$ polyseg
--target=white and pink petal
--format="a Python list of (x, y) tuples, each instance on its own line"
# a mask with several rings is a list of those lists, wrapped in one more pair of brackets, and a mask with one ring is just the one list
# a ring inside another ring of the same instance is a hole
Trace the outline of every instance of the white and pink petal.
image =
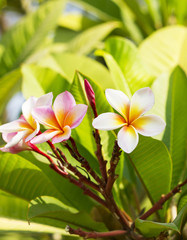
[(38, 98), (32, 97), (31, 97), (23, 103), (22, 108), (22, 112), (25, 119), (34, 129), (36, 126), (36, 124), (34, 119), (32, 115), (32, 110), (34, 109), (37, 99)]
[(128, 120), (128, 119), (130, 103), (129, 99), (122, 91), (118, 90), (110, 89), (106, 89), (105, 92), (106, 97), (110, 105), (126, 119), (127, 122)]
[(94, 128), (101, 130), (113, 130), (121, 127), (125, 125), (126, 123), (125, 119), (121, 116), (120, 115), (115, 113), (112, 113), (108, 112), (110, 113), (105, 113), (101, 114), (96, 118), (93, 120), (92, 124)]
[(0, 132), (5, 132), (9, 133), (14, 132), (22, 131), (27, 129), (31, 127), (30, 126), (26, 121), (22, 119), (19, 119), (14, 121), (1, 125), (0, 128)]
[(27, 137), (28, 131), (29, 130), (27, 130), (19, 132), (14, 136), (13, 137), (5, 146), (5, 148), (9, 148), (14, 146), (20, 142), (21, 140), (25, 138), (26, 135)]
[(45, 106), (49, 105), (50, 107), (52, 105), (53, 93), (51, 92), (49, 93), (48, 93), (38, 98), (36, 101), (35, 107)]
[(33, 138), (30, 142), (33, 144), (38, 144), (46, 142), (51, 139), (55, 136), (61, 133), (61, 131), (52, 129), (48, 129), (50, 130), (47, 130), (43, 133), (42, 133), (39, 135)]
[(66, 91), (57, 96), (54, 102), (53, 106), (55, 115), (60, 126), (63, 128), (63, 126), (64, 120), (66, 116), (72, 109), (76, 104), (75, 100), (73, 96), (70, 92)]
[(68, 126), (73, 129), (74, 128), (78, 126), (82, 121), (87, 111), (88, 106), (83, 104), (79, 104), (75, 106), (68, 112), (64, 121), (64, 126)]
[(134, 93), (133, 97), (132, 95), (130, 110), (129, 120), (130, 124), (132, 122), (139, 117), (152, 108), (154, 104), (154, 95), (152, 91), (149, 87), (145, 87), (145, 88), (140, 89)]
[(53, 144), (65, 141), (69, 139), (71, 135), (71, 128), (69, 126), (65, 126), (63, 129), (63, 132), (57, 135), (52, 138), (52, 142)]
[(145, 115), (147, 116), (142, 116), (135, 120), (132, 124), (140, 134), (144, 136), (153, 136), (157, 135), (163, 131), (166, 125), (166, 124), (159, 116), (153, 115)]
[(32, 114), (37, 121), (42, 124), (51, 128), (58, 129), (60, 129), (60, 127), (58, 123), (52, 108), (51, 106), (43, 106), (41, 107), (35, 108), (32, 112)]
[(123, 151), (127, 153), (131, 153), (136, 147), (138, 143), (139, 139), (138, 133), (137, 132), (133, 126), (125, 126), (118, 132), (117, 139), (119, 147), (120, 147)]

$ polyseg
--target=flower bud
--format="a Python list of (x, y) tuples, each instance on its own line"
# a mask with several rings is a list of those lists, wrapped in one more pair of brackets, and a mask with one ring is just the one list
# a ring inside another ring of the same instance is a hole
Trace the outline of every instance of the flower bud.
[(89, 102), (91, 106), (94, 113), (94, 116), (97, 117), (96, 105), (95, 100), (95, 94), (93, 89), (91, 85), (86, 78), (84, 81), (85, 89), (87, 96)]

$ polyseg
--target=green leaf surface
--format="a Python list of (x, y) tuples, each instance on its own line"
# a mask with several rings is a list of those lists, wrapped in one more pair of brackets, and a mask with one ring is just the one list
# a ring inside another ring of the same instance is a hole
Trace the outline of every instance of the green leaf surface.
[(175, 219), (172, 223), (162, 223), (149, 221), (145, 220), (137, 219), (135, 221), (135, 227), (146, 237), (154, 237), (158, 236), (161, 232), (171, 230), (181, 233), (182, 233), (182, 230), (186, 222), (187, 218), (187, 205), (185, 205), (180, 211)]
[(170, 156), (168, 151), (165, 145), (160, 141), (153, 139), (149, 137), (144, 137), (140, 136), (140, 140), (137, 147), (131, 154), (127, 155), (135, 169), (139, 177), (145, 188), (152, 203), (157, 202), (160, 198), (162, 194), (167, 194), (170, 190), (171, 179), (172, 171), (172, 165)]
[(143, 235), (143, 236), (148, 237), (157, 237), (161, 232), (171, 230), (178, 232), (180, 232), (177, 226), (173, 223), (162, 223), (149, 221), (145, 221), (140, 219), (136, 219), (135, 221), (135, 225), (136, 229), (140, 231)]
[(79, 227), (84, 228), (90, 231), (103, 231), (107, 230), (103, 223), (98, 223), (93, 220), (90, 217), (86, 212), (77, 212), (71, 211), (64, 206), (57, 199), (50, 197), (43, 196), (43, 197), (32, 200), (29, 207), (28, 217), (31, 221), (32, 218), (39, 217), (51, 219), (50, 220), (52, 224), (53, 219), (60, 222), (67, 224), (72, 224)]
[(106, 51), (112, 56), (119, 66), (128, 84), (131, 91), (131, 93), (133, 93), (140, 88), (150, 86), (154, 79), (152, 75), (148, 73), (139, 55), (138, 50), (134, 44), (130, 41), (126, 39), (119, 37), (111, 37), (106, 41), (105, 46)]
[(15, 92), (19, 87), (20, 86), (19, 81), (21, 77), (21, 74), (20, 69), (17, 69), (7, 74), (0, 78), (1, 93), (0, 96), (0, 112), (2, 112), (4, 108), (7, 103), (7, 102), (10, 98)]
[(55, 54), (48, 55), (43, 59), (39, 63), (39, 65), (50, 68), (60, 73), (64, 73), (66, 78), (70, 81), (73, 82), (75, 71), (83, 72), (84, 74), (85, 75), (92, 79), (97, 83), (104, 89), (108, 87), (113, 87), (112, 80), (109, 72), (106, 67), (94, 60), (84, 56), (79, 56), (75, 54), (67, 53), (53, 53)]
[(14, 27), (5, 34), (4, 34), (2, 38), (1, 43), (6, 50), (3, 54), (0, 61), (1, 66), (0, 75), (2, 75), (6, 72), (17, 67), (24, 61), (36, 50), (43, 40), (52, 29), (54, 29), (56, 23), (59, 15), (60, 15), (65, 1), (61, 0), (57, 0), (45, 3), (35, 12), (30, 14), (17, 23)]
[(47, 68), (39, 66), (32, 64), (26, 64), (22, 66), (22, 74), (23, 78), (22, 83), (22, 91), (25, 98), (29, 98), (31, 96), (39, 97), (44, 94), (49, 92), (53, 92), (54, 97), (55, 97), (63, 91), (68, 90), (70, 86), (70, 84), (68, 80), (61, 74), (49, 68)]
[[(77, 103), (83, 103), (88, 104), (88, 102), (84, 88), (84, 80), (85, 78), (89, 81), (93, 88), (95, 93), (96, 103), (98, 114), (105, 112), (111, 112), (112, 110), (106, 99), (103, 91), (98, 84), (97, 85), (94, 81), (79, 73), (77, 74), (76, 74), (70, 91), (74, 96), (76, 100)], [(87, 150), (88, 149), (93, 155), (96, 150), (96, 146), (95, 141), (93, 137), (93, 130), (94, 130), (92, 126), (93, 114), (90, 107), (89, 106), (89, 110), (80, 126), (76, 129), (77, 137), (77, 142), (79, 139), (79, 141), (83, 146), (86, 141)], [(105, 157), (108, 158), (111, 156), (111, 150), (112, 152), (111, 143), (113, 146), (113, 144), (115, 140), (115, 136), (110, 132), (105, 131), (101, 131), (101, 139), (103, 147), (103, 152)]]
[(170, 76), (168, 74), (164, 74), (157, 79), (154, 83), (152, 87), (153, 91), (155, 94), (155, 105), (152, 112), (160, 116), (165, 119), (166, 123), (166, 127), (164, 135), (163, 140), (167, 146), (170, 152), (173, 164), (172, 184), (172, 188), (177, 185), (183, 173), (186, 160), (186, 152), (187, 130), (187, 121), (186, 123), (187, 115), (187, 94), (186, 96), (187, 88), (187, 77), (183, 71), (180, 67), (176, 67), (173, 72)]
[(90, 53), (90, 52), (94, 50), (94, 49), (98, 44), (101, 41), (114, 30), (114, 29), (119, 27), (121, 23), (117, 22), (107, 22), (105, 23), (99, 24), (84, 31), (77, 36), (72, 39), (67, 45), (66, 51), (76, 53), (81, 55)]
[(153, 75), (158, 76), (164, 72), (169, 72), (177, 65), (181, 66), (183, 70), (187, 73), (187, 57), (186, 53), (187, 49), (187, 28), (183, 26), (169, 26), (157, 31), (141, 43), (139, 49), (139, 53), (144, 63), (148, 68)]

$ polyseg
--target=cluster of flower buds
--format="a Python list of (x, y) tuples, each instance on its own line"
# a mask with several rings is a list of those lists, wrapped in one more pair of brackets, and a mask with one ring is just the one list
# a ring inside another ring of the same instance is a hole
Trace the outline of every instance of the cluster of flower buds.
[[(71, 130), (79, 125), (83, 119), (87, 111), (87, 105), (83, 104), (76, 104), (75, 100), (71, 93), (66, 91), (57, 96), (52, 106), (53, 93), (49, 93), (39, 98), (31, 97), (23, 104), (21, 117), (17, 120), (0, 126), (0, 131), (4, 140), (7, 144), (2, 148), (0, 150), (6, 152), (16, 153), (25, 150), (31, 150), (31, 145), (45, 142), (51, 139), (53, 144), (65, 141), (69, 139), (71, 135)], [(106, 97), (109, 103), (118, 113), (112, 112), (108, 113), (104, 113), (98, 116), (97, 115), (95, 100), (95, 94), (92, 87), (86, 79), (85, 82), (85, 89), (89, 102), (94, 113), (93, 127), (100, 130), (113, 130), (118, 128), (122, 129), (118, 132), (117, 139), (119, 147), (124, 151), (128, 153), (132, 152), (138, 144), (138, 133), (145, 136), (153, 136), (158, 134), (164, 130), (165, 126), (165, 122), (160, 117), (153, 115), (148, 115), (144, 116), (144, 113), (151, 109), (154, 104), (154, 95), (150, 88), (146, 87), (139, 90), (133, 95), (131, 101), (129, 99), (124, 93), (118, 90), (108, 89), (105, 90)], [(48, 129), (42, 133), (40, 131), (40, 124), (42, 124)]]

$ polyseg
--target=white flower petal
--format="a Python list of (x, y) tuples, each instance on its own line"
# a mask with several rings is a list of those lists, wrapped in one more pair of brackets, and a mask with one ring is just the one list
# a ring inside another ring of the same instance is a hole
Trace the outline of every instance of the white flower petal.
[(93, 120), (92, 124), (94, 128), (102, 130), (113, 130), (125, 125), (126, 123), (125, 119), (121, 116), (120, 115), (115, 113), (110, 113), (104, 113), (100, 115), (96, 118)]
[(0, 132), (4, 132), (8, 133), (22, 131), (27, 129), (31, 127), (29, 125), (25, 120), (21, 119), (19, 119), (14, 121), (1, 125), (0, 128)]
[(105, 93), (107, 100), (111, 106), (123, 116), (126, 120), (127, 121), (128, 119), (130, 103), (129, 99), (122, 91), (111, 89), (106, 89)]
[(129, 119), (130, 123), (132, 122), (140, 116), (151, 109), (153, 107), (154, 103), (154, 95), (152, 91), (149, 87), (145, 87), (147, 88), (138, 89), (140, 90), (136, 91), (132, 97), (131, 102), (130, 111), (130, 115)]
[(49, 105), (51, 106), (52, 105), (53, 93), (51, 92), (49, 93), (48, 93), (42, 96), (36, 100), (35, 108), (36, 107), (37, 107)]
[(159, 116), (153, 115), (145, 115), (147, 116), (142, 116), (135, 120), (132, 124), (141, 135), (148, 136), (154, 136), (162, 132), (164, 129), (166, 125), (166, 124)]
[(32, 111), (35, 107), (35, 105), (37, 100), (38, 99), (34, 97), (30, 97), (28, 100), (23, 103), (22, 108), (22, 112), (25, 119), (35, 130), (36, 126), (36, 123), (31, 113), (32, 113)]
[(19, 143), (28, 133), (27, 129), (26, 131), (22, 131), (17, 133), (11, 140), (11, 141), (8, 142), (5, 146), (5, 148), (9, 148)]
[(71, 134), (71, 128), (69, 126), (65, 126), (63, 129), (63, 133), (59, 133), (61, 134), (55, 136), (52, 138), (52, 142), (53, 144), (68, 140), (70, 138)]
[(33, 138), (30, 142), (33, 144), (37, 144), (41, 143), (46, 142), (51, 139), (55, 136), (61, 133), (61, 131), (50, 129), (51, 130), (47, 130), (43, 133)]
[(117, 137), (118, 139), (118, 144), (119, 146), (123, 151), (127, 153), (131, 153), (134, 150), (138, 143), (139, 138), (138, 135), (137, 131), (135, 130), (133, 126), (124, 126), (118, 133)]
[(31, 140), (39, 131), (40, 130), (40, 126), (38, 122), (36, 122), (37, 126), (35, 130), (29, 135), (27, 137), (25, 140), (25, 142), (27, 142)]

